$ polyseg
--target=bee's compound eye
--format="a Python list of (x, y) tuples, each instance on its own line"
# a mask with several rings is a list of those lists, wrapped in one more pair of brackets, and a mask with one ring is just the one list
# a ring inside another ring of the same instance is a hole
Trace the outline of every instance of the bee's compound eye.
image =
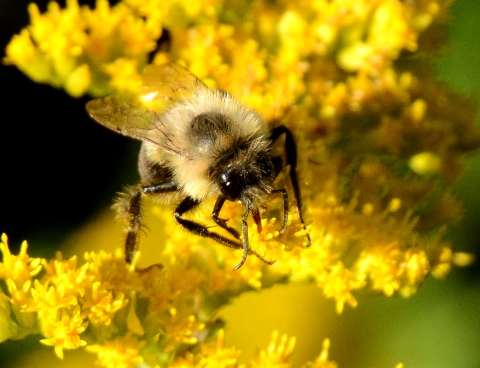
[(236, 201), (240, 198), (243, 185), (239, 176), (234, 170), (228, 170), (220, 175), (220, 189), (223, 195), (230, 201)]

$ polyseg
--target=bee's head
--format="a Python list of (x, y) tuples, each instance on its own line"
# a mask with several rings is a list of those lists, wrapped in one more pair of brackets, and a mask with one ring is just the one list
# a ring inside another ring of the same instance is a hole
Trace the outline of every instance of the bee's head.
[(275, 171), (269, 151), (263, 146), (250, 146), (244, 150), (240, 150), (234, 154), (228, 156), (215, 168), (217, 183), (222, 194), (228, 201), (239, 201), (246, 205), (257, 205), (264, 201), (267, 194), (272, 191), (272, 184), (275, 178)]

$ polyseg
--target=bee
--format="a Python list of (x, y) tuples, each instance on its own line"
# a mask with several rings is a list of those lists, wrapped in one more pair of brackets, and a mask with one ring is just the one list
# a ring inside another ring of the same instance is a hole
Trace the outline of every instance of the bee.
[[(257, 113), (243, 106), (227, 92), (211, 89), (185, 68), (174, 63), (163, 65), (150, 65), (145, 68), (138, 94), (133, 97), (109, 97), (89, 101), (86, 106), (89, 115), (100, 124), (120, 134), (142, 141), (138, 163), (141, 180), (140, 184), (127, 192), (124, 197), (128, 225), (125, 243), (125, 261), (131, 263), (138, 247), (139, 233), (143, 224), (141, 201), (143, 196), (160, 195), (167, 198), (176, 198), (167, 194), (176, 194), (179, 202), (176, 206), (173, 215), (178, 224), (191, 233), (208, 238), (229, 247), (243, 250), (242, 258), (233, 270), (238, 270), (245, 262), (249, 253), (272, 265), (249, 247), (247, 219), (250, 214), (261, 232), (260, 209), (271, 195), (283, 195), (283, 220), (280, 234), (286, 230), (288, 218), (288, 194), (285, 188), (274, 188), (274, 180), (285, 166), (290, 165), (289, 173), (300, 221), (305, 226), (301, 208), (300, 191), (296, 172), (297, 160), (296, 146), (291, 132), (286, 126), (279, 126), (270, 131)], [(218, 234), (202, 224), (182, 217), (211, 195), (217, 198), (212, 213), (213, 221), (229, 233), (229, 237)], [(241, 233), (227, 224), (227, 220), (218, 216), (226, 201), (239, 202), (244, 208)], [(281, 156), (273, 156), (272, 145), (281, 135), (285, 135), (285, 165)], [(310, 236), (306, 234), (307, 246), (311, 244)]]

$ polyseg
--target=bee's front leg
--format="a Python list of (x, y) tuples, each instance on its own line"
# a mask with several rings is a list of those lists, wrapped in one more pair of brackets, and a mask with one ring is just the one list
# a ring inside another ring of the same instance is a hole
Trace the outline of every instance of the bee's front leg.
[[(253, 254), (263, 261), (268, 264), (273, 264), (275, 261), (269, 261), (265, 259), (253, 250), (249, 249), (248, 242), (248, 229), (246, 225), (246, 218), (250, 212), (250, 208), (242, 218), (243, 222), (242, 230), (244, 237), (244, 243), (235, 242), (214, 232), (209, 231), (207, 227), (199, 223), (182, 218), (184, 214), (198, 206), (202, 202), (187, 196), (178, 206), (174, 212), (174, 216), (178, 223), (187, 230), (194, 234), (212, 239), (225, 246), (236, 249), (244, 249), (244, 254), (241, 261), (234, 269), (235, 271), (242, 266), (246, 258), (246, 254)], [(218, 206), (221, 209), (222, 202), (217, 200)]]
[(242, 249), (243, 245), (218, 234), (214, 232), (209, 231), (207, 227), (201, 224), (194, 221), (189, 220), (182, 218), (185, 213), (193, 209), (199, 205), (202, 202), (191, 197), (186, 197), (178, 206), (174, 212), (174, 216), (178, 223), (187, 230), (197, 235), (204, 237), (210, 238), (222, 244), (235, 249)]
[(225, 196), (220, 195), (217, 199), (213, 210), (212, 215), (214, 222), (221, 227), (226, 230), (237, 239), (241, 238), (240, 237), (240, 233), (235, 229), (227, 225), (225, 219), (219, 218), (219, 214), (226, 200)]

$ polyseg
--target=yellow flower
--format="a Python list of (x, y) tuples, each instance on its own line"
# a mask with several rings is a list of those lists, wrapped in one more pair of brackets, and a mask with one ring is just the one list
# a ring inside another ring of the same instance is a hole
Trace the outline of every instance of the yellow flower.
[(56, 318), (51, 315), (45, 315), (42, 319), (42, 325), (43, 334), (48, 338), (40, 340), (40, 342), (48, 346), (53, 346), (56, 354), (61, 360), (63, 357), (63, 349), (75, 349), (87, 345), (85, 341), (80, 339), (80, 335), (84, 332), (88, 324), (80, 315), (80, 308), (77, 306), (72, 312), (71, 316), (63, 309), (61, 313), (60, 318)]
[(19, 255), (16, 256), (11, 254), (8, 246), (8, 239), (6, 235), (2, 233), (0, 245), (0, 250), (4, 256), (1, 264), (0, 262), (0, 278), (12, 280), (16, 286), (22, 287), (32, 277), (37, 275), (42, 269), (40, 265), (40, 260), (31, 258), (28, 256), (27, 251), (28, 246), (26, 240), (22, 243)]
[[(322, 352), (314, 362), (309, 362), (303, 367), (308, 368), (337, 368), (338, 366), (335, 362), (329, 361), (328, 360), (328, 352), (330, 345), (330, 340), (326, 338), (323, 342)], [(397, 367), (400, 368), (402, 367)]]
[(89, 300), (84, 304), (84, 308), (89, 308), (88, 318), (93, 323), (109, 325), (115, 313), (126, 305), (128, 301), (124, 299), (123, 293), (119, 293), (114, 297), (110, 291), (103, 289), (103, 288), (100, 282), (96, 282), (92, 285), (91, 294), (91, 300)]
[(271, 341), (267, 349), (263, 350), (259, 352), (257, 357), (253, 361), (250, 366), (253, 367), (275, 367), (279, 368), (284, 367), (289, 367), (288, 361), (293, 351), (295, 346), (296, 340), (295, 338), (288, 338), (287, 335), (283, 335), (279, 338), (278, 331), (273, 331)]
[(138, 341), (137, 337), (128, 331), (125, 336), (117, 338), (112, 341), (108, 341), (101, 345), (91, 345), (87, 347), (88, 351), (96, 353), (98, 357), (97, 364), (109, 368), (126, 368), (130, 367), (134, 364), (144, 362), (140, 355), (140, 351), (145, 344), (145, 341)]
[(233, 367), (237, 364), (237, 359), (240, 354), (234, 347), (227, 347), (224, 335), (224, 329), (218, 331), (218, 333), (214, 346), (206, 345), (202, 348), (201, 357), (198, 362), (196, 366), (211, 367)]
[(357, 301), (351, 292), (362, 287), (366, 284), (361, 280), (357, 280), (350, 270), (346, 269), (342, 263), (338, 263), (333, 266), (330, 272), (319, 276), (317, 282), (319, 286), (323, 288), (324, 292), (327, 297), (333, 297), (336, 301), (336, 311), (340, 314), (343, 310), (345, 302), (352, 307), (357, 306)]
[[(148, 54), (156, 48), (155, 40), (161, 35), (162, 24), (149, 22), (134, 14), (123, 3), (111, 8), (106, 0), (98, 0), (94, 11), (85, 6), (79, 7), (77, 0), (68, 0), (66, 8), (62, 10), (56, 2), (50, 2), (46, 13), (41, 15), (38, 8), (34, 3), (29, 6), (31, 25), (13, 38), (6, 51), (7, 55), (3, 62), (15, 65), (36, 82), (45, 83), (64, 88), (74, 97), (79, 97), (85, 93), (100, 95), (130, 86), (120, 82), (109, 84), (109, 78), (119, 74), (109, 69), (108, 65), (115, 62), (119, 56), (124, 55), (135, 68), (141, 68), (146, 62)], [(123, 71), (130, 74), (133, 72), (127, 68)], [(125, 77), (116, 76), (117, 80)]]

